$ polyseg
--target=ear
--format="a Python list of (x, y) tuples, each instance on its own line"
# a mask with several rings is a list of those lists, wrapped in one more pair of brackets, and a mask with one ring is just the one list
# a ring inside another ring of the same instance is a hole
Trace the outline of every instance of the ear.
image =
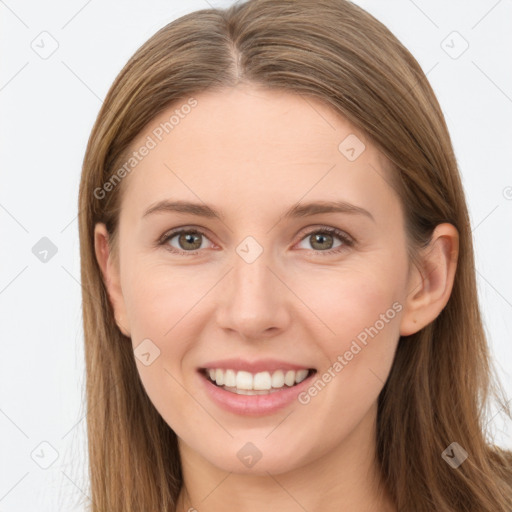
[(408, 290), (400, 326), (400, 336), (407, 336), (415, 333), (433, 321), (441, 312), (448, 302), (452, 290), (459, 251), (459, 237), (457, 229), (450, 223), (438, 224), (434, 230), (429, 245), (421, 251), (421, 268), (413, 267), (408, 280)]
[(123, 325), (127, 318), (125, 304), (121, 288), (119, 266), (111, 251), (109, 244), (109, 234), (104, 223), (97, 223), (95, 226), (94, 237), (96, 258), (100, 267), (107, 292), (114, 311), (115, 319), (119, 329), (125, 336), (130, 337), (130, 331)]

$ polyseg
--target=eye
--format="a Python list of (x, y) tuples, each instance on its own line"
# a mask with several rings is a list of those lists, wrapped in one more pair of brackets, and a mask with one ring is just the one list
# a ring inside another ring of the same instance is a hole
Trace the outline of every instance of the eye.
[[(185, 255), (195, 255), (199, 249), (206, 248), (203, 244), (204, 240), (208, 240), (204, 233), (196, 229), (179, 229), (164, 235), (159, 242), (159, 245), (166, 245), (167, 249), (174, 253)], [(178, 247), (172, 243), (172, 239), (176, 239), (175, 244), (178, 244)]]
[[(305, 241), (309, 242), (313, 248), (315, 253), (321, 254), (322, 256), (340, 252), (354, 245), (354, 241), (345, 233), (337, 228), (327, 227), (322, 227), (308, 232), (305, 237), (301, 241), (301, 243)], [(333, 243), (336, 238), (342, 242), (335, 246), (334, 247)]]
[[(175, 254), (191, 256), (198, 254), (198, 251), (207, 247), (203, 242), (209, 240), (203, 232), (195, 228), (180, 228), (164, 234), (158, 242), (158, 245), (165, 246), (166, 249)], [(305, 241), (310, 241), (315, 254), (327, 255), (340, 252), (354, 245), (354, 240), (344, 232), (336, 228), (330, 227), (323, 227), (310, 231), (301, 239), (301, 243)], [(341, 240), (338, 245), (333, 246), (334, 239)]]

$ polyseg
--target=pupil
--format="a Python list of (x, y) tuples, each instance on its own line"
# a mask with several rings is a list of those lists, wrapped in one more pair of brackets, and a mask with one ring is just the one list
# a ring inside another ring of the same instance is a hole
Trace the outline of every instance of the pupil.
[[(190, 233), (188, 234), (183, 235), (183, 239), (184, 238), (186, 243), (194, 244), (194, 239), (196, 239), (196, 244), (198, 239), (199, 238), (197, 234)], [(196, 248), (195, 246), (194, 248)]]
[[(326, 241), (327, 237), (330, 237), (330, 235), (321, 234), (317, 234), (313, 236), (315, 240), (313, 243), (313, 247), (317, 243), (321, 244), (320, 245)], [(326, 249), (326, 247), (318, 247), (321, 249)]]

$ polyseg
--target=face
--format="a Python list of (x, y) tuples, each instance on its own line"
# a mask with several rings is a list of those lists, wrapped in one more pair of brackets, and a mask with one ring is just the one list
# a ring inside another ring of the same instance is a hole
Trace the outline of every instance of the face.
[[(350, 124), (322, 103), (293, 94), (240, 86), (223, 91), (197, 94), (193, 108), (174, 105), (157, 117), (132, 145), (133, 150), (151, 147), (124, 180), (117, 245), (119, 260), (114, 273), (120, 287), (111, 293), (119, 323), (131, 338), (141, 380), (155, 408), (179, 437), (181, 449), (215, 467), (239, 473), (274, 474), (294, 469), (351, 448), (355, 440), (371, 434), (378, 396), (388, 375), (400, 334), (408, 283), (408, 264), (403, 214), (381, 154)], [(161, 128), (178, 108), (172, 128)], [(181, 201), (181, 209), (170, 206)], [(328, 211), (336, 203), (338, 211)]]

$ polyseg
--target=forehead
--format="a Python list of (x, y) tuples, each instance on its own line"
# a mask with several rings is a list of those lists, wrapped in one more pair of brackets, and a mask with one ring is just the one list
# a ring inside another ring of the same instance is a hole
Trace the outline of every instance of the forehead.
[(380, 199), (384, 209), (394, 193), (390, 185), (390, 173), (385, 167), (385, 159), (367, 138), (331, 108), (318, 100), (285, 91), (270, 90), (246, 85), (219, 91), (207, 91), (173, 104), (155, 118), (131, 145), (130, 151), (140, 152), (144, 145), (151, 148), (139, 156), (135, 166), (123, 183), (123, 203), (129, 202), (131, 208), (140, 212), (154, 201), (171, 197), (192, 200), (202, 200), (216, 204), (229, 203), (233, 208), (254, 213), (281, 203), (292, 204), (307, 196), (307, 200), (345, 200), (368, 205)]

